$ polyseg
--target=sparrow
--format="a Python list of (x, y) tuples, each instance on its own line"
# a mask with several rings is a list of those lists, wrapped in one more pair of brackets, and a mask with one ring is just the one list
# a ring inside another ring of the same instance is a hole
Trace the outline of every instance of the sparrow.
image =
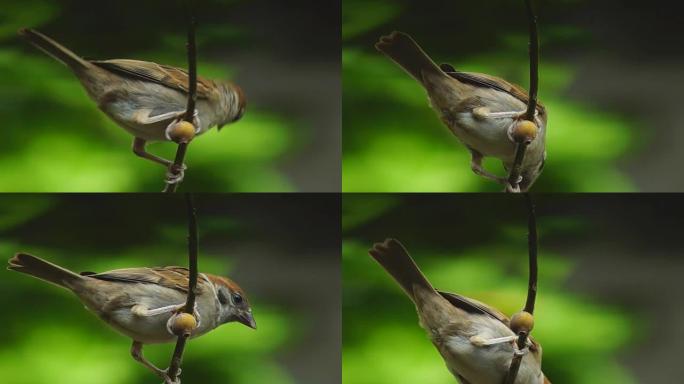
[[(172, 165), (172, 161), (148, 153), (145, 149), (147, 141), (170, 141), (169, 128), (184, 118), (188, 94), (189, 76), (185, 70), (152, 62), (126, 59), (96, 60), (85, 60), (55, 41), (33, 29), (21, 29), (18, 33), (30, 43), (67, 66), (77, 77), (89, 96), (109, 118), (134, 136), (132, 148), (136, 155), (168, 167)], [(216, 126), (220, 129), (226, 124), (238, 121), (244, 114), (246, 107), (246, 98), (241, 88), (233, 83), (215, 81), (197, 76), (197, 98), (195, 114), (193, 121), (196, 130), (195, 134), (201, 134)]]
[[(471, 154), (471, 169), (476, 174), (511, 188), (507, 178), (494, 175), (483, 168), (482, 161), (484, 157), (494, 157), (501, 160), (505, 168), (508, 172), (514, 163), (516, 143), (513, 138), (513, 129), (517, 123), (525, 118), (528, 100), (528, 93), (521, 87), (494, 76), (478, 73), (458, 71), (449, 64), (437, 65), (408, 34), (395, 31), (386, 36), (382, 36), (375, 45), (376, 49), (387, 56), (401, 67), (425, 88), (432, 108), (437, 112), (442, 121), (459, 140), (467, 147)], [(545, 142), (547, 115), (545, 108), (541, 103), (537, 103), (534, 123), (538, 128), (537, 135), (528, 145), (521, 169), (520, 191), (526, 191), (530, 188), (542, 171), (546, 157)]]
[[(133, 340), (131, 351), (131, 356), (161, 378), (166, 378), (166, 370), (159, 369), (143, 356), (143, 344), (166, 343), (175, 341), (177, 337), (168, 328), (169, 318), (184, 309), (187, 296), (189, 277), (188, 269), (174, 266), (150, 268), (135, 268), (119, 269), (101, 273), (85, 272), (78, 274), (35, 256), (24, 253), (17, 253), (9, 262), (8, 269), (29, 275), (72, 291), (88, 309), (117, 331)], [(209, 274), (199, 273), (198, 277), (196, 301), (194, 315), (198, 322), (197, 328), (191, 333), (191, 337), (198, 337), (225, 323), (238, 322), (256, 330), (256, 325), (250, 305), (244, 292), (236, 283), (227, 278)]]
[(516, 344), (517, 335), (509, 328), (509, 318), (496, 309), (476, 300), (456, 294), (436, 290), (423, 274), (400, 242), (393, 239), (388, 239), (381, 243), (376, 243), (368, 252), (396, 281), (413, 302), (416, 307), (420, 323), (443, 358), (450, 372), (463, 384), (502, 384), (508, 372), (514, 353), (524, 353), (515, 384), (551, 384), (541, 371), (542, 348), (533, 338), (528, 338), (527, 350), (519, 351)]

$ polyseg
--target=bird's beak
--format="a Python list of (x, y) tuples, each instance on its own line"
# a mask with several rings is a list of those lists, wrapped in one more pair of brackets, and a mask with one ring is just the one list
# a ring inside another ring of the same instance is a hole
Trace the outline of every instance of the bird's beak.
[(253, 316), (251, 312), (245, 312), (237, 316), (237, 321), (253, 329), (256, 329), (256, 323)]

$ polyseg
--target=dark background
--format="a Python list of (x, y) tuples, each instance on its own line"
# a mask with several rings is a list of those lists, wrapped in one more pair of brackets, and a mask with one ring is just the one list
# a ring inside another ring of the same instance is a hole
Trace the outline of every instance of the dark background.
[[(341, 126), (340, 117), (340, 3), (335, 1), (208, 0), (194, 3), (197, 22), (198, 73), (206, 77), (233, 80), (244, 89), (248, 99), (247, 113), (239, 123), (226, 126), (220, 133), (213, 129), (192, 143), (187, 158), (189, 167), (183, 189), (194, 191), (340, 191)], [(112, 2), (27, 0), (3, 3), (0, 12), (0, 69), (3, 73), (0, 91), (0, 113), (4, 119), (0, 164), (6, 175), (0, 186), (3, 191), (159, 191), (163, 185), (164, 169), (135, 157), (130, 150), (132, 137), (105, 117), (87, 96), (69, 70), (17, 37), (16, 32), (21, 27), (34, 27), (86, 58), (131, 58), (187, 67), (185, 45), (186, 25), (183, 1), (118, 1)], [(150, 151), (171, 158), (175, 152), (175, 144), (152, 144)]]
[[(684, 265), (682, 261), (681, 218), (684, 213), (684, 198), (677, 195), (535, 195), (540, 241), (540, 272), (534, 335), (544, 348), (543, 367), (552, 383), (643, 383), (670, 382), (684, 374), (684, 369), (679, 362), (679, 351), (684, 340), (684, 313), (679, 304), (684, 298), (681, 281)], [(372, 244), (390, 237), (398, 239), (405, 245), (423, 271), (437, 288), (470, 296), (497, 307), (509, 315), (521, 309), (525, 301), (527, 281), (527, 212), (522, 197), (506, 195), (359, 195), (345, 196), (343, 212), (344, 328), (343, 343), (344, 375), (346, 384), (408, 382), (429, 378), (432, 383), (454, 382), (436, 351), (418, 325), (414, 308), (395, 283), (366, 253)], [(375, 359), (374, 369), (364, 369), (363, 360)], [(369, 322), (383, 325), (369, 327)]]
[[(683, 160), (684, 132), (679, 93), (684, 81), (684, 47), (681, 40), (684, 18), (673, 3), (652, 4), (636, 1), (536, 0), (541, 42), (540, 99), (549, 109), (547, 146), (548, 162), (534, 190), (566, 192), (634, 191), (675, 192), (684, 190), (684, 180), (676, 171)], [(457, 191), (496, 191), (500, 187), (471, 173), (467, 151), (439, 121), (427, 105), (425, 93), (417, 83), (372, 47), (380, 36), (397, 29), (411, 34), (437, 62), (449, 62), (462, 70), (489, 73), (528, 87), (527, 20), (523, 1), (496, 0), (480, 2), (438, 0), (420, 1), (407, 0), (367, 2), (359, 0), (345, 0), (343, 6), (344, 189), (348, 191)], [(498, 172), (503, 171), (499, 161), (492, 160), (487, 167)]]
[[(237, 323), (230, 323), (189, 342), (185, 351), (182, 377), (189, 382), (274, 383), (335, 383), (340, 381), (341, 361), (341, 291), (339, 254), (340, 244), (340, 198), (333, 195), (199, 195), (195, 196), (199, 224), (200, 242), (199, 271), (229, 276), (244, 289), (251, 302), (258, 329), (254, 331)], [(102, 271), (126, 267), (176, 265), (187, 266), (185, 205), (182, 196), (147, 195), (0, 195), (0, 252), (7, 259), (20, 250), (34, 254), (75, 271)], [(0, 282), (0, 305), (3, 309), (4, 329), (0, 338), (0, 366), (3, 384), (66, 382), (73, 383), (148, 383), (157, 379), (129, 356), (130, 340), (118, 334), (86, 310), (71, 293), (19, 273), (3, 270)], [(170, 344), (145, 346), (146, 357), (161, 367), (167, 365), (173, 349)]]

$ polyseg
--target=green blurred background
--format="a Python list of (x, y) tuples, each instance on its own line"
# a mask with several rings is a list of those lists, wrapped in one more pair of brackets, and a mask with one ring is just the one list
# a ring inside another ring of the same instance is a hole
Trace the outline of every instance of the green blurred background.
[[(185, 350), (182, 377), (184, 383), (233, 383), (314, 384), (339, 382), (341, 361), (340, 350), (341, 293), (339, 256), (340, 202), (337, 196), (263, 195), (197, 195), (196, 200), (200, 234), (199, 270), (229, 276), (245, 290), (251, 302), (258, 329), (254, 331), (238, 323), (230, 323), (189, 342)], [(75, 271), (103, 271), (123, 267), (177, 265), (187, 265), (185, 204), (182, 196), (145, 195), (4, 195), (0, 197), (0, 252), (6, 260), (19, 250), (34, 254)], [(71, 292), (3, 268), (0, 280), (0, 305), (3, 309), (3, 330), (0, 334), (0, 382), (7, 384), (69, 383), (74, 384), (154, 383), (160, 381), (129, 356), (130, 340), (114, 331), (85, 309)], [(167, 367), (174, 346), (167, 344), (146, 346), (145, 355), (160, 367)]]
[[(209, 0), (196, 3), (198, 58), (198, 73), (206, 77), (233, 80), (243, 88), (249, 99), (247, 113), (239, 123), (208, 132), (193, 142), (185, 159), (189, 167), (181, 191), (340, 191), (340, 141), (340, 2), (253, 0)], [(158, 191), (162, 190), (165, 171), (162, 167), (136, 157), (131, 152), (132, 137), (108, 119), (85, 94), (75, 76), (65, 67), (17, 37), (16, 32), (21, 27), (36, 28), (86, 58), (127, 58), (153, 61), (183, 67), (187, 66), (185, 45), (186, 25), (181, 1), (102, 1), (66, 0), (57, 2), (48, 0), (3, 1), (0, 7), (0, 107), (3, 137), (0, 147), (0, 191), (38, 192), (73, 191)], [(160, 143), (149, 146), (150, 152), (172, 159), (176, 151), (174, 143)]]
[[(666, 7), (655, 7), (633, 0), (570, 0), (562, 1), (534, 0), (538, 11), (541, 37), (540, 99), (549, 110), (547, 145), (548, 159), (544, 172), (533, 189), (537, 191), (680, 191), (684, 189), (684, 178), (672, 174), (684, 159), (684, 134), (678, 84), (684, 84), (684, 51), (680, 40), (683, 15)], [(441, 122), (428, 105), (426, 94), (419, 84), (373, 47), (380, 36), (397, 29), (411, 34), (438, 63), (447, 62), (461, 70), (489, 73), (528, 87), (527, 22), (523, 0), (458, 1), (450, 0), (382, 0), (376, 1), (344, 0), (342, 17), (343, 55), (343, 190), (364, 192), (499, 191), (501, 187), (472, 173), (469, 166), (470, 155)], [(504, 174), (500, 161), (490, 159), (484, 165), (495, 173)]]
[[(533, 334), (543, 347), (543, 370), (554, 384), (585, 383), (612, 384), (674, 382), (684, 374), (684, 366), (679, 362), (681, 347), (684, 343), (684, 315), (680, 304), (684, 298), (680, 280), (684, 269), (680, 219), (684, 213), (684, 197), (663, 195), (532, 195), (536, 202), (540, 238), (539, 267), (539, 288), (535, 313), (536, 323)], [(469, 296), (494, 306), (509, 315), (524, 307), (527, 285), (527, 213), (522, 197), (496, 194), (426, 195), (346, 195), (343, 204), (343, 378), (344, 384), (453, 383), (453, 378), (419, 324), (414, 307), (396, 283), (366, 252), (373, 244), (391, 236), (401, 241), (436, 288)]]

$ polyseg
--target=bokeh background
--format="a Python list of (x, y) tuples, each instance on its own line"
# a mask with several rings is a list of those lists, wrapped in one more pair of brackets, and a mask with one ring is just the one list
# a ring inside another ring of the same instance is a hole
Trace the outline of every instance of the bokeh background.
[[(239, 123), (208, 132), (193, 142), (186, 158), (189, 169), (181, 189), (191, 191), (339, 191), (341, 183), (340, 70), (340, 1), (209, 0), (194, 3), (197, 22), (198, 74), (210, 78), (231, 79), (243, 88), (248, 98), (248, 111)], [(73, 191), (158, 191), (162, 190), (165, 169), (133, 155), (130, 148), (132, 137), (108, 119), (85, 94), (75, 76), (64, 66), (18, 38), (16, 31), (23, 26), (36, 28), (86, 58), (126, 58), (152, 61), (187, 68), (185, 44), (187, 26), (181, 1), (133, 1), (94, 2), (83, 0), (27, 0), (23, 1), (2, 1), (0, 8), (0, 102), (3, 138), (0, 144), (0, 191), (38, 192)], [(150, 152), (172, 158), (175, 153), (174, 143), (159, 143), (149, 146)]]
[[(256, 332), (238, 323), (226, 324), (199, 338), (190, 340), (185, 350), (182, 376), (185, 383), (251, 383), (298, 384), (339, 383), (341, 370), (340, 207), (339, 196), (320, 196), (270, 195), (195, 195), (200, 233), (199, 270), (229, 276), (241, 285), (249, 297), (258, 326)], [(187, 224), (183, 196), (148, 195), (2, 195), (0, 199), (0, 252), (6, 260), (19, 250), (34, 254), (75, 271), (103, 271), (117, 268), (139, 266), (187, 265)], [(3, 309), (3, 330), (0, 334), (0, 380), (3, 384), (80, 383), (124, 384), (151, 383), (160, 381), (130, 357), (130, 340), (111, 329), (86, 310), (72, 293), (30, 277), (3, 268), (0, 272), (0, 305)], [(173, 344), (145, 346), (146, 356), (161, 367), (167, 367), (173, 348)]]
[[(535, 195), (540, 241), (539, 264), (539, 288), (536, 307), (534, 336), (543, 346), (543, 370), (554, 384), (587, 383), (644, 383), (673, 382), (684, 374), (680, 356), (684, 338), (684, 312), (680, 304), (684, 298), (681, 282), (684, 266), (680, 224), (684, 209), (684, 197), (669, 195)], [(402, 242), (435, 287), (475, 298), (494, 306), (510, 315), (524, 307), (527, 287), (527, 212), (523, 197), (493, 194), (467, 195), (361, 195), (346, 195), (343, 202), (343, 378), (344, 384), (454, 383), (441, 358), (419, 326), (414, 306), (391, 278), (366, 252), (375, 243), (392, 236)]]
[[(684, 120), (680, 110), (679, 91), (684, 83), (684, 49), (681, 43), (682, 14), (667, 6), (658, 7), (632, 0), (578, 0), (558, 1), (540, 0), (536, 3), (541, 38), (540, 99), (548, 108), (549, 120), (547, 141), (548, 159), (544, 172), (533, 189), (537, 191), (680, 191), (684, 189), (684, 178), (677, 176), (678, 165), (684, 161)], [(502, 188), (473, 174), (469, 167), (469, 154), (429, 108), (425, 92), (414, 80), (372, 46), (380, 36), (396, 29), (411, 34), (438, 63), (447, 62), (462, 70), (493, 74), (528, 87), (527, 20), (523, 1), (380, 0), (376, 1), (344, 0), (342, 17), (343, 55), (343, 190), (348, 191), (496, 191)], [(497, 159), (484, 162), (488, 169), (503, 175), (503, 168)]]

